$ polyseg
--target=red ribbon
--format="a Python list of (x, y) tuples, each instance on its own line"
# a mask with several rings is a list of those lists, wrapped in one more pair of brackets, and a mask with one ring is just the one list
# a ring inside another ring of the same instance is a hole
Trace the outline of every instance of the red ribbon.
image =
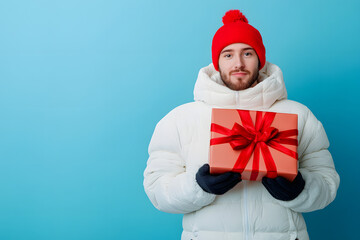
[(232, 129), (227, 128), (214, 123), (211, 124), (211, 131), (226, 135), (225, 137), (214, 138), (210, 140), (210, 145), (229, 143), (234, 150), (241, 150), (238, 158), (232, 170), (242, 173), (250, 159), (252, 152), (254, 152), (252, 171), (250, 180), (256, 180), (259, 172), (259, 165), (260, 153), (262, 153), (267, 171), (267, 177), (274, 178), (277, 176), (277, 169), (269, 149), (271, 147), (283, 153), (296, 159), (298, 159), (298, 154), (282, 145), (280, 144), (286, 144), (298, 146), (298, 140), (290, 137), (298, 135), (298, 130), (296, 129), (281, 131), (271, 126), (276, 114), (272, 112), (265, 112), (264, 118), (261, 111), (257, 111), (255, 125), (254, 127), (249, 110), (237, 110), (242, 122), (243, 126), (235, 122)]

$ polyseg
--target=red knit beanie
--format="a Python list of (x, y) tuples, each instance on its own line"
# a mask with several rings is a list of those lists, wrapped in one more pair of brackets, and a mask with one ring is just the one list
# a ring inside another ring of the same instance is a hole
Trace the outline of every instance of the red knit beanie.
[(214, 67), (218, 71), (219, 67), (218, 64), (219, 56), (222, 50), (227, 46), (234, 43), (244, 43), (250, 45), (254, 49), (258, 56), (260, 63), (260, 69), (264, 66), (266, 61), (265, 54), (265, 48), (263, 44), (261, 35), (258, 30), (249, 24), (247, 18), (238, 10), (228, 10), (222, 19), (224, 25), (218, 29), (213, 38), (212, 45), (212, 59)]

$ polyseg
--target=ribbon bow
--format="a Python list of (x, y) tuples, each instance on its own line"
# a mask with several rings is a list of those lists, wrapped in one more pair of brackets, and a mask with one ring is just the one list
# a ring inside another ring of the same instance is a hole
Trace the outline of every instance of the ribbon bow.
[(271, 147), (279, 151), (296, 159), (297, 161), (298, 157), (297, 153), (280, 144), (298, 145), (298, 140), (290, 137), (298, 135), (298, 130), (296, 129), (281, 131), (271, 126), (276, 114), (272, 112), (266, 112), (263, 118), (261, 111), (257, 111), (255, 125), (254, 127), (249, 110), (237, 110), (243, 125), (243, 126), (235, 122), (231, 130), (227, 128), (214, 123), (211, 124), (211, 131), (225, 135), (225, 137), (214, 138), (210, 140), (210, 145), (229, 143), (234, 150), (241, 150), (238, 158), (233, 168), (233, 171), (243, 172), (251, 156), (252, 152), (254, 152), (252, 171), (250, 180), (256, 180), (259, 172), (259, 166), (260, 152), (262, 153), (267, 171), (267, 177), (274, 178), (277, 176), (277, 169), (269, 149)]

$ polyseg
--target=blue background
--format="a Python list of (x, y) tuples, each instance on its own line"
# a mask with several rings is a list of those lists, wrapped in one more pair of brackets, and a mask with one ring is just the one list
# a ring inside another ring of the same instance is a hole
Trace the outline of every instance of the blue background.
[(330, 150), (341, 178), (337, 199), (324, 210), (305, 214), (311, 239), (354, 239), (358, 228), (360, 193), (358, 184), (359, 164), (358, 148), (360, 131), (357, 125), (359, 117), (359, 72), (360, 2), (355, 0), (327, 1), (189, 1), (145, 1), (38, 0), (28, 1), (0, 1), (0, 221), (0, 239), (87, 239), (180, 239), (182, 215), (163, 213), (153, 207), (144, 192), (142, 184), (147, 158), (147, 148), (156, 123), (173, 108), (193, 99), (193, 89), (199, 69), (211, 62), (211, 41), (214, 33), (222, 25), (221, 18), (228, 9), (241, 9), (250, 21), (262, 34), (267, 52), (267, 59), (281, 67), (287, 87), (289, 98), (307, 105), (324, 125), (331, 143)]

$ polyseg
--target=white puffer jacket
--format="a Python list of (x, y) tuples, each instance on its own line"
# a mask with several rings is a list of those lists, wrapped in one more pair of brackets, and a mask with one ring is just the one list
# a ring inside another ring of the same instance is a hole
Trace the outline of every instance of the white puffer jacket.
[[(288, 100), (281, 70), (275, 65), (267, 62), (265, 66), (260, 73), (260, 82), (255, 87), (240, 91), (234, 91), (226, 87), (212, 64), (201, 69), (194, 90), (195, 102), (182, 105), (174, 109), (157, 124), (149, 146), (149, 157), (146, 169), (144, 173), (144, 188), (150, 200), (157, 209), (171, 213), (184, 213), (182, 239), (217, 240), (225, 239), (280, 240), (298, 239), (303, 240), (309, 239), (302, 213), (324, 208), (334, 200), (339, 184), (340, 179), (334, 167), (332, 158), (328, 150), (329, 144), (327, 137), (322, 125), (307, 107), (299, 103)], [(200, 167), (209, 160), (209, 150), (211, 111), (212, 107), (231, 108), (258, 110), (298, 114), (299, 144), (298, 148), (299, 162), (299, 169), (306, 183), (304, 190), (297, 198), (291, 201), (280, 201), (273, 198), (260, 182), (244, 180), (224, 195), (218, 196), (204, 192), (196, 182), (195, 175)]]

